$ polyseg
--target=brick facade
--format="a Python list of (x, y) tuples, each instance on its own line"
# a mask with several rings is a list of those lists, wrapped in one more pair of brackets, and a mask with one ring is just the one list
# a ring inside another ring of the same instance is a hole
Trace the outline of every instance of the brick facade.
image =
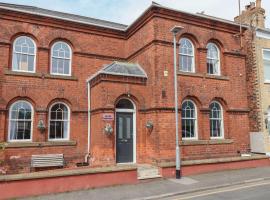
[[(83, 162), (87, 151), (87, 108), (87, 87), (86, 80), (102, 68), (106, 64), (110, 64), (115, 60), (135, 63), (139, 63), (145, 71), (148, 77), (146, 81), (134, 78), (111, 76), (99, 76), (91, 86), (91, 139), (90, 166), (116, 165), (115, 132), (110, 136), (104, 135), (103, 130), (105, 123), (102, 119), (102, 113), (115, 113), (116, 102), (122, 97), (129, 98), (136, 104), (136, 163), (156, 163), (174, 160), (175, 151), (174, 105), (173, 72), (173, 38), (170, 32), (171, 28), (176, 25), (184, 27), (177, 40), (184, 36), (190, 39), (195, 47), (195, 73), (178, 72), (179, 107), (184, 99), (192, 99), (196, 104), (198, 116), (198, 140), (181, 142), (182, 155), (184, 160), (232, 156), (249, 151), (249, 125), (246, 74), (246, 61), (245, 53), (240, 51), (240, 39), (234, 36), (240, 31), (238, 25), (218, 21), (202, 16), (188, 14), (157, 6), (153, 4), (142, 16), (125, 31), (77, 23), (13, 11), (0, 9), (0, 129), (0, 141), (7, 141), (9, 117), (8, 111), (11, 104), (17, 100), (22, 99), (30, 102), (34, 108), (33, 139), (32, 143), (9, 144), (5, 150), (5, 163), (8, 167), (8, 173), (22, 172), (29, 171), (31, 154), (46, 154), (63, 153), (67, 162), (67, 167), (74, 167), (77, 162)], [(47, 127), (48, 121), (48, 109), (53, 102), (64, 101), (71, 108), (70, 141), (64, 143), (48, 142), (48, 131), (41, 133), (37, 128), (38, 120), (43, 119)], [(15, 72), (11, 71), (12, 46), (14, 39), (20, 35), (26, 35), (30, 37), (36, 42), (37, 48), (36, 73), (27, 73)], [(50, 49), (55, 41), (66, 41), (72, 48), (72, 77), (65, 77), (50, 75)], [(224, 139), (210, 140), (209, 113), (209, 105), (214, 100), (218, 101), (223, 106), (224, 127)], [(213, 42), (220, 48), (221, 66), (221, 76), (207, 75), (206, 59), (207, 53), (206, 45), (209, 41)], [(154, 126), (151, 132), (146, 128), (147, 121), (152, 121)], [(164, 76), (164, 71), (168, 71), (168, 76)], [(181, 134), (181, 117), (179, 130)], [(114, 122), (110, 123), (115, 130)]]

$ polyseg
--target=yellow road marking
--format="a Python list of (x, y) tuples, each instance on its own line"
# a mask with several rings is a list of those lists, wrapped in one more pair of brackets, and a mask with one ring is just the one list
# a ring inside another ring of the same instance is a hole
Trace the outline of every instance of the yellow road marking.
[(254, 183), (242, 186), (230, 186), (230, 188), (218, 189), (214, 190), (216, 191), (207, 192), (207, 191), (199, 193), (200, 194), (191, 195), (177, 198), (174, 200), (185, 200), (199, 197), (208, 196), (214, 194), (222, 193), (227, 192), (239, 190), (247, 188), (251, 188), (253, 187), (265, 185), (269, 185), (270, 183), (269, 181), (267, 182)]

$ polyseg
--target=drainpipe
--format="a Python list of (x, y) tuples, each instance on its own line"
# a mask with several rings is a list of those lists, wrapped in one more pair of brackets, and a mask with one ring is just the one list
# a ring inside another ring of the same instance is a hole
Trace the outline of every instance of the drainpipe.
[(85, 157), (85, 162), (89, 164), (90, 152), (91, 135), (91, 94), (90, 81), (87, 81), (87, 89), (88, 105), (88, 111), (87, 109), (88, 117), (88, 138), (87, 153)]

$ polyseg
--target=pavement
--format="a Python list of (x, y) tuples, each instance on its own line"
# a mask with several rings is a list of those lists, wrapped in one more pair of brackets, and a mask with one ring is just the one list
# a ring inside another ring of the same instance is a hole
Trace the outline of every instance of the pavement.
[[(187, 195), (209, 191), (219, 190), (230, 187), (233, 188), (249, 184), (257, 184), (258, 182), (269, 181), (270, 185), (270, 167), (264, 167), (262, 168), (256, 168), (236, 170), (232, 170), (212, 173), (183, 177), (179, 180), (173, 179), (162, 179), (145, 182), (134, 185), (126, 185), (94, 189), (72, 192), (28, 198), (25, 198), (29, 200), (48, 200), (52, 199), (77, 200), (91, 199), (96, 200), (108, 200), (106, 199), (114, 200), (141, 200), (164, 199), (174, 199), (180, 196)], [(184, 198), (187, 199), (194, 199), (193, 198)], [(215, 199), (214, 195), (213, 199)]]

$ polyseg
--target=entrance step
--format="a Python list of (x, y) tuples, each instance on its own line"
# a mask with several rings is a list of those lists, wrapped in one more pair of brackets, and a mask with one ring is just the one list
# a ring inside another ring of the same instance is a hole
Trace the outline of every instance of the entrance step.
[(149, 179), (160, 178), (162, 177), (159, 172), (159, 168), (155, 166), (149, 165), (138, 165), (137, 171), (138, 179), (141, 180)]

